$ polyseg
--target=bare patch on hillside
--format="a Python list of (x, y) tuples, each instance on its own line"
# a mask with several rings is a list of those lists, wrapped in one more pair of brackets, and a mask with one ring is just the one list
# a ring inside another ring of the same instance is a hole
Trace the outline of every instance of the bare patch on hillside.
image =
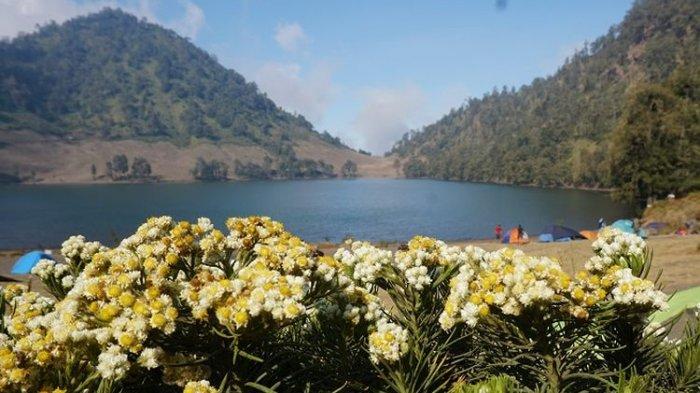
[[(260, 147), (226, 143), (214, 143), (210, 141), (198, 141), (184, 147), (177, 146), (169, 142), (147, 142), (136, 140), (107, 141), (103, 140), (85, 140), (70, 142), (57, 138), (48, 137), (30, 132), (2, 132), (0, 139), (0, 173), (15, 174), (25, 177), (33, 173), (35, 181), (41, 183), (85, 183), (111, 181), (104, 177), (106, 170), (106, 164), (114, 155), (125, 154), (130, 161), (139, 156), (147, 159), (151, 165), (153, 174), (160, 177), (164, 181), (193, 181), (192, 172), (198, 157), (208, 160), (216, 159), (225, 163), (230, 167), (229, 176), (235, 179), (235, 161), (260, 163), (268, 153)], [(359, 175), (363, 177), (396, 177), (396, 172), (390, 159), (366, 156), (348, 149), (340, 149), (325, 143), (302, 141), (294, 148), (299, 158), (310, 158), (316, 160), (322, 160), (333, 165), (337, 174), (347, 159), (357, 162)], [(93, 179), (90, 167), (95, 164), (98, 180)]]

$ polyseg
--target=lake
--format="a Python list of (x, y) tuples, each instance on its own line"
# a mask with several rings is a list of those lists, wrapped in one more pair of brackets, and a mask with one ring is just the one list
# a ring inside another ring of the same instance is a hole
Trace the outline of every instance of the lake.
[(116, 237), (121, 238), (133, 232), (139, 224), (151, 215), (170, 215), (177, 219), (193, 220), (201, 216), (209, 217), (222, 229), (226, 218), (232, 216), (267, 215), (283, 222), (288, 229), (310, 242), (339, 241), (348, 236), (365, 240), (403, 241), (417, 234), (433, 236), (446, 240), (492, 237), (494, 225), (501, 223), (506, 229), (521, 224), (530, 235), (538, 234), (544, 226), (551, 223), (562, 224), (576, 229), (595, 228), (598, 217), (610, 220), (631, 216), (631, 208), (613, 201), (605, 193), (577, 190), (545, 189), (513, 186), (425, 180), (358, 179), (354, 180), (259, 181), (219, 183), (68, 185), (7, 185), (0, 188), (0, 248), (54, 247), (71, 235), (77, 233), (112, 246)]

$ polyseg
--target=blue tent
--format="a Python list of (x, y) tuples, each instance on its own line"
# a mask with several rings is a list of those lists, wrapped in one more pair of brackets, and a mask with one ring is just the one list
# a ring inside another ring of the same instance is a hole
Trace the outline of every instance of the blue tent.
[(53, 260), (52, 256), (41, 251), (35, 250), (27, 253), (20, 257), (15, 263), (11, 271), (12, 274), (30, 274), (33, 267), (42, 259), (49, 259)]
[(641, 229), (635, 229), (633, 220), (621, 219), (614, 222), (611, 227), (615, 228), (623, 232), (635, 234), (641, 237), (646, 238), (647, 234), (645, 230)]
[(565, 241), (577, 239), (584, 239), (584, 236), (577, 231), (573, 229), (566, 227), (558, 225), (547, 225), (539, 236), (539, 242)]
[(539, 242), (553, 242), (554, 240), (553, 235), (550, 233), (541, 233), (538, 238)]
[(632, 220), (624, 219), (620, 219), (611, 224), (611, 227), (615, 228), (623, 232), (634, 234), (636, 234), (636, 232), (634, 228), (634, 224)]

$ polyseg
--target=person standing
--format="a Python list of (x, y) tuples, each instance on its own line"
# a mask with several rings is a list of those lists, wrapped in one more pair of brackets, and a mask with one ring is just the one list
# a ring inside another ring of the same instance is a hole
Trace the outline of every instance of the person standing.
[(494, 229), (494, 233), (497, 240), (501, 240), (502, 236), (502, 228), (500, 224), (497, 224)]

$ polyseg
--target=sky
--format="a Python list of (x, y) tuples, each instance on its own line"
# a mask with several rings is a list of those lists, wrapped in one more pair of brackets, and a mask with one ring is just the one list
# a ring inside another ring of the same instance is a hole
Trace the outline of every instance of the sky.
[(382, 154), (406, 132), (430, 124), (471, 97), (479, 97), (497, 87), (520, 87), (536, 78), (551, 75), (564, 61), (587, 41), (592, 41), (622, 20), (633, 0), (587, 0), (573, 1), (545, 0), (400, 1), (370, 0), (277, 0), (0, 0), (0, 37), (13, 37), (52, 20), (60, 22), (75, 16), (98, 11), (106, 6), (116, 7), (174, 30), (215, 56), (223, 65), (240, 73), (284, 109), (304, 115), (320, 131), (326, 130), (352, 147)]

